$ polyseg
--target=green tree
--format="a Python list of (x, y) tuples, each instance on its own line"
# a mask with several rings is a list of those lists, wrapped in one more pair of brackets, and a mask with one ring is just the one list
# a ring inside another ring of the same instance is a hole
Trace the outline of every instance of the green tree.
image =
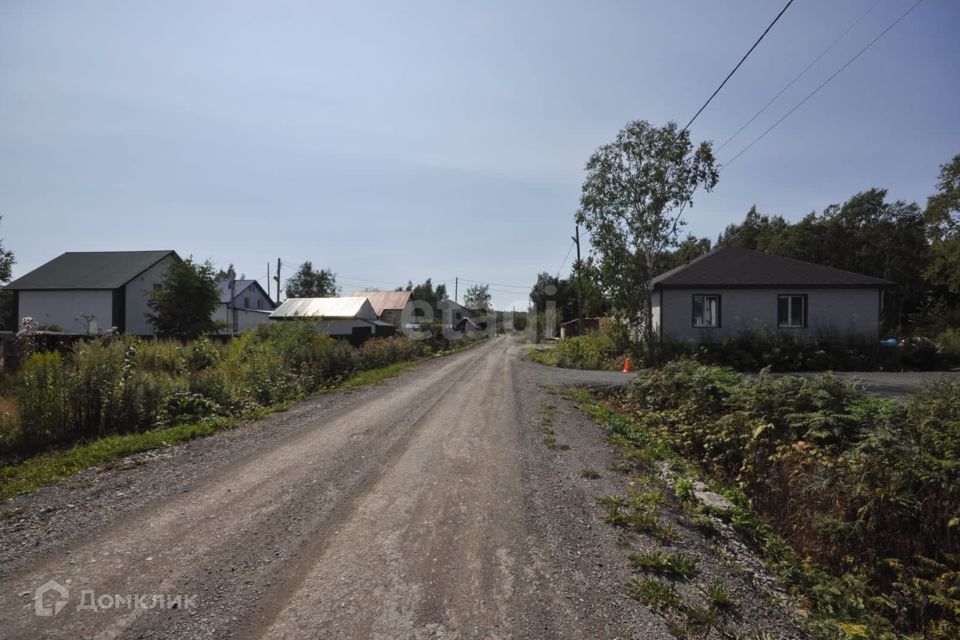
[(464, 296), (464, 300), (463, 304), (466, 308), (477, 311), (484, 311), (489, 310), (492, 297), (489, 291), (489, 285), (483, 284), (477, 284), (468, 288)]
[(336, 283), (336, 276), (332, 271), (327, 269), (315, 270), (310, 261), (305, 261), (300, 266), (295, 274), (286, 281), (286, 298), (336, 297), (340, 290)]
[(157, 334), (163, 337), (173, 337), (183, 339), (194, 339), (214, 329), (216, 324), (211, 318), (220, 302), (217, 271), (210, 261), (198, 263), (189, 258), (172, 263), (160, 283), (153, 292), (148, 303), (152, 311), (148, 317)]
[(530, 300), (534, 310), (538, 313), (545, 313), (549, 303), (554, 303), (557, 315), (557, 321), (562, 322), (576, 318), (576, 289), (569, 280), (556, 277), (546, 272), (541, 272), (529, 295)]
[(601, 278), (615, 308), (633, 325), (640, 318), (643, 342), (652, 345), (651, 281), (656, 273), (657, 257), (676, 245), (680, 227), (684, 224), (681, 215), (683, 207), (693, 204), (693, 193), (700, 187), (710, 190), (717, 184), (718, 174), (711, 144), (705, 141), (695, 148), (687, 131), (680, 131), (675, 122), (657, 128), (644, 120), (627, 123), (614, 141), (599, 148), (588, 160), (576, 220), (591, 232), (592, 251), (597, 259)]
[(407, 290), (411, 291), (411, 299), (425, 302), (429, 304), (431, 308), (436, 309), (439, 302), (446, 299), (448, 297), (445, 284), (438, 284), (434, 290), (431, 278), (427, 278), (423, 283), (415, 286), (411, 283)]
[[(18, 318), (14, 317), (16, 313), (13, 303), (13, 291), (0, 290), (0, 329), (13, 330), (17, 329)], [(15, 258), (13, 252), (5, 248), (2, 239), (0, 239), (0, 284), (6, 284), (12, 279), (12, 269), (15, 262)], [(2, 221), (2, 216), (0, 216), (0, 221)]]
[(944, 291), (954, 297), (960, 295), (960, 153), (949, 162), (941, 166), (937, 186), (937, 193), (929, 198), (924, 216), (931, 247), (931, 259), (925, 273), (933, 286)]

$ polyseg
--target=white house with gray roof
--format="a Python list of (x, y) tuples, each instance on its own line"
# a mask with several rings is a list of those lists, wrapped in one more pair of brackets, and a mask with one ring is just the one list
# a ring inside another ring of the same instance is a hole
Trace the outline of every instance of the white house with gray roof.
[(18, 323), (25, 317), (33, 318), (41, 326), (58, 328), (69, 333), (99, 333), (112, 327), (134, 335), (151, 336), (155, 333), (148, 319), (150, 294), (163, 278), (168, 267), (181, 258), (172, 250), (145, 251), (67, 252), (8, 284), (5, 289), (13, 291), (15, 314)]
[(269, 316), (276, 306), (271, 298), (256, 279), (232, 279), (228, 277), (221, 279), (218, 283), (220, 294), (220, 303), (214, 314), (213, 320), (220, 323), (225, 333), (237, 333), (242, 332), (269, 321)]

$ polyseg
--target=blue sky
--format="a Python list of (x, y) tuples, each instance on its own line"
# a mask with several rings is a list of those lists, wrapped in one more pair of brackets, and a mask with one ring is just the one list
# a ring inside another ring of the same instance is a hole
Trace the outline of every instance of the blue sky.
[[(67, 250), (173, 249), (265, 280), (267, 261), (294, 264), (307, 260), (335, 271), (344, 290), (431, 278), (449, 283), (461, 276), (460, 295), (472, 281), (493, 281), (497, 306), (524, 308), (527, 287), (541, 270), (556, 272), (568, 251), (585, 160), (631, 119), (686, 122), (782, 6), (781, 1), (513, 2), (18, 2), (2, 0), (0, 9), (0, 238), (17, 254), (16, 276)], [(950, 0), (927, 0), (857, 62), (724, 172), (714, 193), (700, 193), (686, 215), (690, 232), (713, 237), (728, 223), (739, 221), (751, 205), (793, 219), (874, 186), (887, 187), (892, 198), (924, 202), (933, 189), (938, 166), (960, 151), (960, 5)], [(797, 0), (692, 128), (694, 139), (724, 140), (864, 11), (875, 7), (827, 56), (718, 156), (722, 162), (732, 156), (903, 12), (914, 0)]]

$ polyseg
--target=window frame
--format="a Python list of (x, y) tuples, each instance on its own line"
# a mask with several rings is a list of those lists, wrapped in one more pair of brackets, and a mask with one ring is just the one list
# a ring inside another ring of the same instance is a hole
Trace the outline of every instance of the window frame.
[[(808, 326), (808, 294), (787, 293), (777, 294), (776, 310), (777, 320), (777, 329), (806, 329)], [(791, 324), (792, 316), (792, 302), (787, 302), (787, 324), (781, 323), (780, 314), (780, 300), (785, 299), (790, 300), (794, 298), (800, 298), (802, 306), (800, 324)]]
[[(696, 294), (691, 295), (691, 327), (695, 329), (719, 329), (722, 325), (722, 295), (717, 293), (704, 293)], [(696, 307), (696, 300), (699, 296), (704, 299), (711, 298), (716, 298), (716, 325), (697, 324)]]

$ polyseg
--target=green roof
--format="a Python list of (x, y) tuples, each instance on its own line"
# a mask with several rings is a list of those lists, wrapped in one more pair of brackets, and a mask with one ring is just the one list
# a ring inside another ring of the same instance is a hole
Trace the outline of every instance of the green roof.
[(120, 288), (169, 255), (179, 258), (173, 250), (150, 251), (74, 252), (65, 253), (6, 285), (5, 289), (20, 290), (108, 289)]

